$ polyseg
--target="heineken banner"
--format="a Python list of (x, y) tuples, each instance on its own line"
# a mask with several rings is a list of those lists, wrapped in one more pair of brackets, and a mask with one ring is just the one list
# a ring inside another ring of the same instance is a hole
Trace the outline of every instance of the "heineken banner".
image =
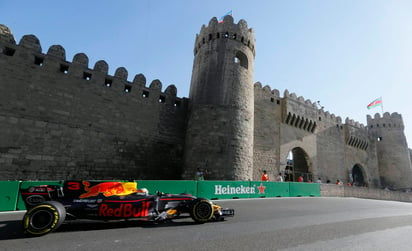
[(289, 183), (285, 182), (260, 182), (252, 181), (250, 186), (256, 186), (259, 192), (255, 194), (255, 196), (251, 195), (250, 198), (269, 197), (288, 197), (289, 195)]
[(276, 182), (238, 181), (198, 181), (198, 197), (203, 197), (211, 199), (225, 199), (248, 198), (276, 197), (289, 196), (289, 183), (280, 182)]
[(246, 181), (198, 181), (198, 197), (202, 197), (212, 199), (221, 199), (244, 198), (250, 198), (250, 194), (256, 194), (258, 189), (254, 186), (250, 186), (250, 182)]

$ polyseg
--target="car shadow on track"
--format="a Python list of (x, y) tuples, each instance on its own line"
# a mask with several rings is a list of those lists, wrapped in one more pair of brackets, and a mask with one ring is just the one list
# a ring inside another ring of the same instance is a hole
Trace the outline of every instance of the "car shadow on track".
[(23, 225), (21, 220), (12, 220), (8, 221), (0, 221), (0, 240), (15, 239), (24, 238), (23, 229)]
[[(101, 230), (127, 228), (137, 227), (146, 228), (171, 227), (191, 225), (196, 225), (199, 224), (192, 221), (177, 221), (163, 222), (157, 223), (149, 221), (141, 221), (135, 220), (123, 221), (125, 220), (117, 221), (111, 221), (107, 222), (103, 221), (81, 220), (77, 220), (75, 221), (70, 221), (63, 224), (55, 231), (55, 233), (62, 232), (90, 231)], [(21, 220), (13, 220), (9, 221), (0, 221), (0, 240), (30, 238), (23, 233), (23, 225)]]
[(103, 230), (121, 228), (128, 228), (137, 227), (146, 228), (169, 227), (178, 226), (193, 225), (198, 224), (194, 222), (182, 221), (176, 221), (155, 223), (150, 221), (140, 221), (136, 220), (122, 221), (111, 221), (107, 222), (103, 221), (81, 220), (76, 220), (78, 221), (68, 222), (64, 224), (58, 229), (54, 232), (63, 232), (82, 231)]

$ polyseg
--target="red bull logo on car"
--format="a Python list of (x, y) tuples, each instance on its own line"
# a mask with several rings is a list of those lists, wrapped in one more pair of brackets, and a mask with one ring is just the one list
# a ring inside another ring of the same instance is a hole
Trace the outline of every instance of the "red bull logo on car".
[(149, 208), (151, 203), (148, 201), (144, 201), (139, 205), (137, 206), (136, 204), (128, 203), (120, 203), (112, 204), (102, 203), (99, 208), (99, 211), (98, 216), (107, 217), (131, 218), (146, 217), (149, 215)]
[(86, 198), (99, 195), (99, 194), (103, 194), (105, 197), (114, 196), (112, 195), (120, 196), (132, 194), (137, 192), (137, 183), (135, 182), (104, 182), (90, 187), (90, 182), (86, 181), (81, 182), (84, 186), (84, 190), (87, 192), (80, 195), (79, 198)]

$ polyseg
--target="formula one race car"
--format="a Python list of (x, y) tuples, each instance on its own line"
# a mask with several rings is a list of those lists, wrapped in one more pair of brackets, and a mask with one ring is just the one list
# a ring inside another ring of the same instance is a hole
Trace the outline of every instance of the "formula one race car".
[(31, 236), (40, 236), (51, 232), (57, 229), (61, 224), (67, 220), (84, 219), (107, 220), (126, 219), (134, 219), (157, 222), (168, 221), (179, 218), (190, 217), (197, 223), (202, 223), (215, 220), (222, 220), (228, 216), (234, 216), (234, 209), (225, 209), (215, 204), (207, 199), (194, 197), (188, 194), (166, 194), (158, 192), (154, 195), (150, 195), (146, 189), (137, 190), (137, 182), (97, 181), (64, 181), (63, 186), (49, 185), (33, 186), (27, 189), (22, 190), (21, 194), (26, 206), (27, 211), (23, 219), (24, 232)]

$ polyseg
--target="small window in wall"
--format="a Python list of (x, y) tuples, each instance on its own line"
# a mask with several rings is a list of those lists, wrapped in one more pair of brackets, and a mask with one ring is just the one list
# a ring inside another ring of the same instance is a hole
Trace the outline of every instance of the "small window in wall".
[(382, 141), (382, 137), (380, 135), (378, 138), (377, 136), (377, 141)]
[(227, 31), (224, 35), (224, 38), (229, 38), (229, 33)]
[(105, 79), (105, 81), (104, 85), (107, 87), (111, 87), (112, 85), (112, 79)]
[(160, 96), (159, 99), (159, 103), (165, 103), (165, 97), (164, 96)]
[(277, 100), (276, 104), (277, 102), (277, 105), (280, 105), (280, 100)]
[(220, 33), (215, 34), (217, 35), (217, 38), (220, 38)]
[(149, 92), (147, 91), (143, 91), (142, 94), (143, 99), (144, 98), (148, 98), (149, 96)]
[(125, 85), (124, 92), (127, 93), (131, 92), (132, 87), (128, 85)]
[(274, 102), (274, 98), (271, 98), (271, 102)]
[(3, 54), (7, 55), (8, 56), (13, 56), (15, 52), (15, 49), (9, 48), (10, 47), (5, 47), (3, 50)]
[(238, 51), (235, 56), (234, 61), (237, 64), (241, 64), (239, 65), (245, 68), (248, 69), (248, 60), (247, 56), (243, 53), (244, 52)]
[(34, 60), (34, 64), (40, 66), (44, 65), (43, 64), (44, 58), (36, 56), (35, 56)]
[(88, 81), (91, 80), (92, 74), (87, 72), (83, 72), (83, 79), (88, 80)]
[(69, 69), (69, 66), (68, 65), (60, 64), (60, 70), (59, 68), (60, 72), (61, 72), (65, 74), (67, 74)]
[(235, 41), (237, 37), (237, 36), (236, 32), (235, 35), (234, 33), (232, 37)]
[(212, 39), (212, 34), (209, 34), (209, 41), (213, 40)]
[(318, 121), (321, 121), (321, 117), (317, 118), (320, 120)]
[(181, 103), (181, 101), (179, 100), (175, 100), (174, 105), (176, 107), (180, 107)]

